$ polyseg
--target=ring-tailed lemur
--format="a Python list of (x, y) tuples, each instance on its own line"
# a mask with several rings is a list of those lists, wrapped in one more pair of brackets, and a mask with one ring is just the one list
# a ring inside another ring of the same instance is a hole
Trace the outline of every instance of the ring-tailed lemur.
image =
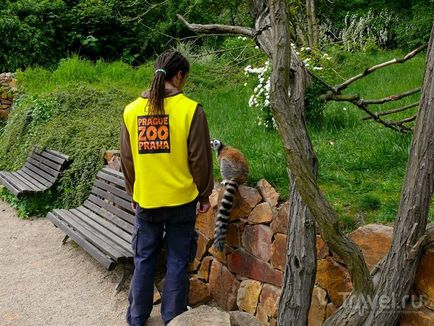
[(239, 185), (246, 182), (249, 173), (249, 169), (247, 161), (244, 156), (239, 150), (229, 146), (224, 145), (220, 140), (212, 140), (211, 143), (212, 148), (216, 151), (221, 174), (223, 178), (224, 187), (225, 187), (224, 195), (220, 204), (216, 221), (214, 240), (214, 246), (218, 251), (223, 251), (224, 247), (224, 243), (229, 223), (229, 216), (232, 209), (235, 194)]

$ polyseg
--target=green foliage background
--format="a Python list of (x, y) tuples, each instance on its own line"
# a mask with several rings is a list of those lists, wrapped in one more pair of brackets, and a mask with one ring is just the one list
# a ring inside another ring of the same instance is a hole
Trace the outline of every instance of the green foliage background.
[[(109, 61), (120, 60), (133, 65), (142, 64), (168, 47), (176, 45), (180, 39), (194, 40), (195, 44), (211, 48), (218, 48), (226, 41), (225, 37), (209, 37), (189, 39), (193, 34), (177, 19), (176, 14), (182, 14), (195, 23), (220, 23), (236, 25), (252, 26), (247, 1), (225, 0), (155, 0), (146, 1), (126, 0), (2, 0), (0, 4), (0, 71), (13, 71), (31, 66), (54, 66), (62, 58), (75, 54), (94, 60), (102, 58)], [(346, 14), (365, 14), (370, 10), (378, 12), (386, 8), (393, 11), (398, 21), (392, 27), (394, 36), (387, 43), (388, 48), (410, 49), (427, 41), (434, 17), (434, 2), (430, 0), (391, 0), (385, 1), (373, 0), (333, 1), (317, 1), (319, 22), (328, 20), (338, 29), (343, 27)], [(291, 6), (296, 6), (297, 0), (288, 0)]]

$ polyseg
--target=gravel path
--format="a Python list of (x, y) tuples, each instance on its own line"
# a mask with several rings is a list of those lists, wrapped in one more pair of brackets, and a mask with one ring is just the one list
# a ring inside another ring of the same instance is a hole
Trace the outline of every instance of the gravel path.
[[(118, 268), (111, 272), (107, 271), (102, 267), (90, 256), (73, 242), (69, 240), (65, 245), (61, 245), (64, 234), (53, 226), (46, 218), (42, 218), (31, 220), (22, 220), (17, 217), (15, 211), (7, 204), (0, 200), (0, 325), (28, 326), (43, 325), (63, 326), (70, 325), (91, 326), (95, 325), (110, 326), (126, 325), (124, 316), (127, 306), (127, 288), (115, 296), (114, 289), (122, 271)], [(163, 325), (159, 312), (159, 306), (155, 306), (151, 318), (147, 325), (152, 326), (158, 326)]]

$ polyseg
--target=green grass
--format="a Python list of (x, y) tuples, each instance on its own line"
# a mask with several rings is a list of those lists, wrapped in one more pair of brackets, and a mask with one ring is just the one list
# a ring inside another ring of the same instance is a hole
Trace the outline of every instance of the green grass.
[[(119, 131), (123, 107), (138, 95), (149, 83), (152, 72), (151, 63), (136, 69), (122, 63), (89, 62), (73, 58), (61, 62), (55, 72), (39, 68), (27, 70), (18, 74), (20, 88), (22, 94), (0, 139), (0, 169), (15, 169), (20, 167), (34, 144), (59, 150), (71, 156), (74, 161), (61, 180), (52, 207), (79, 205), (87, 195), (94, 177), (103, 164), (102, 155), (105, 150), (119, 147)], [(396, 214), (411, 136), (399, 134), (375, 123), (361, 120), (364, 114), (350, 104), (342, 103), (328, 103), (321, 126), (309, 126), (312, 141), (320, 163), (319, 183), (322, 189), (340, 216), (343, 226), (350, 230), (361, 223), (392, 221)], [(227, 67), (220, 62), (209, 65), (193, 64), (185, 93), (203, 104), (210, 127), (211, 136), (242, 150), (249, 161), (251, 173), (248, 183), (253, 186), (260, 178), (266, 178), (275, 186), (284, 198), (288, 196), (288, 178), (280, 139), (276, 133), (268, 131), (257, 125), (255, 109), (249, 108), (247, 103), (254, 87), (254, 80), (245, 76), (240, 68)], [(407, 63), (381, 70), (358, 82), (348, 89), (347, 93), (358, 93), (367, 98), (383, 97), (420, 85), (422, 80), (424, 60), (422, 55)], [(400, 53), (381, 52), (371, 56), (360, 54), (338, 56), (337, 70), (344, 79), (372, 64), (384, 61)], [(219, 171), (215, 164), (214, 173), (219, 180)], [(391, 105), (385, 105), (378, 110), (388, 109)], [(415, 99), (407, 99), (401, 102), (410, 103)], [(341, 81), (336, 77), (334, 83)]]

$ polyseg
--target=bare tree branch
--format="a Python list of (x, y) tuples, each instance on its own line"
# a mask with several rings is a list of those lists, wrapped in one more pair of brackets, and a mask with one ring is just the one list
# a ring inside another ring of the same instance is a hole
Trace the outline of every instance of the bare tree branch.
[[(379, 112), (375, 113), (375, 116), (379, 117), (382, 116), (388, 115), (401, 112), (415, 107), (419, 106), (419, 101), (407, 105), (399, 108), (398, 108), (387, 111)], [(364, 120), (369, 120), (373, 118), (371, 116), (367, 116), (362, 119)]]
[(378, 64), (368, 68), (363, 72), (353, 77), (352, 77), (341, 84), (335, 87), (335, 88), (338, 92), (343, 90), (347, 88), (349, 85), (358, 80), (379, 69), (395, 64), (400, 64), (405, 62), (411, 59), (427, 47), (427, 43), (418, 48), (408, 53), (408, 54), (401, 58), (395, 58), (386, 62)]
[(178, 19), (180, 19), (186, 26), (189, 30), (199, 33), (204, 33), (227, 34), (231, 34), (244, 35), (250, 37), (254, 37), (255, 33), (254, 29), (246, 27), (217, 24), (208, 24), (204, 25), (200, 24), (191, 24), (181, 15), (177, 14)]
[(365, 100), (360, 100), (362, 104), (366, 105), (375, 104), (383, 104), (387, 102), (400, 100), (401, 99), (414, 94), (420, 92), (421, 88), (419, 87), (399, 94), (393, 95), (383, 98), (379, 99)]

